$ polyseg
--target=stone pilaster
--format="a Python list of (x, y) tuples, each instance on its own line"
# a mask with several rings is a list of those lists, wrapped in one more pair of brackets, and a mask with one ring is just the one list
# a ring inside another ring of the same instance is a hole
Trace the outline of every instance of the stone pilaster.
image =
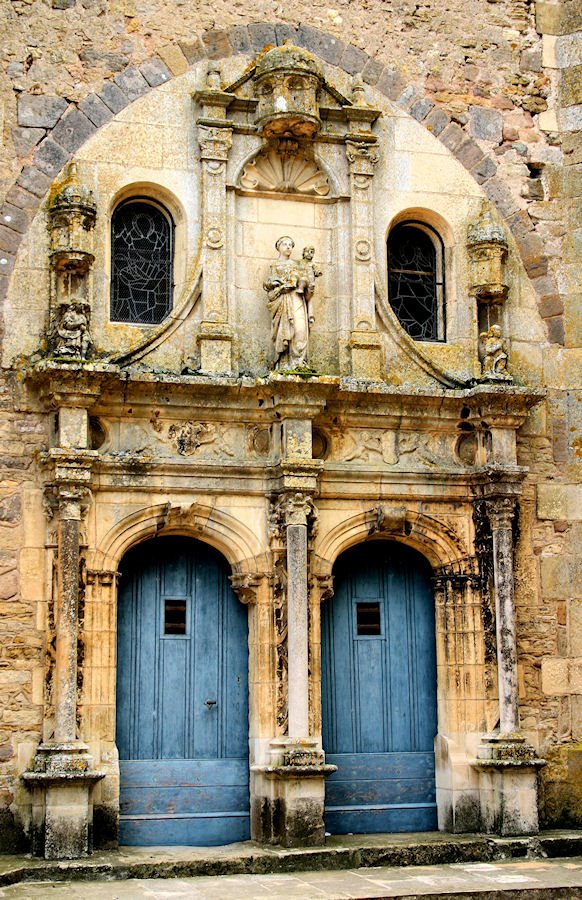
[(352, 263), (352, 316), (350, 342), (352, 373), (355, 377), (380, 381), (382, 373), (381, 342), (376, 327), (375, 304), (372, 183), (375, 167), (379, 159), (375, 136), (365, 131), (359, 135), (355, 132), (348, 135), (346, 142), (346, 151), (350, 174), (351, 196), (350, 210), (351, 215)]
[(32, 849), (34, 855), (52, 859), (81, 857), (90, 854), (92, 839), (92, 815), (91, 788), (103, 775), (92, 770), (92, 761), (85, 744), (77, 739), (77, 666), (80, 530), (90, 497), (89, 485), (93, 456), (92, 452), (53, 450), (49, 454), (53, 480), (47, 485), (45, 493), (48, 514), (56, 518), (57, 532), (55, 618), (55, 656), (53, 677), (54, 721), (53, 737), (38, 746), (30, 771), (24, 772), (23, 779), (32, 792)]
[(231, 349), (233, 333), (229, 321), (227, 278), (226, 238), (227, 228), (226, 170), (233, 132), (232, 123), (226, 119), (226, 111), (235, 96), (212, 87), (219, 82), (219, 73), (213, 69), (208, 76), (209, 90), (197, 92), (196, 99), (202, 106), (203, 114), (197, 121), (202, 174), (202, 222), (204, 275), (202, 288), (203, 316), (198, 337), (200, 348), (201, 372), (230, 374), (232, 368)]

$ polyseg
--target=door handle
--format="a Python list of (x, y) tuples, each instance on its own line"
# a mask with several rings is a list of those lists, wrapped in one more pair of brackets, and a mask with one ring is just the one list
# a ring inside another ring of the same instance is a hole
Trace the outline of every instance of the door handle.
[(209, 710), (210, 710), (215, 706), (217, 705), (217, 701), (213, 699), (206, 699), (204, 702), (208, 709)]

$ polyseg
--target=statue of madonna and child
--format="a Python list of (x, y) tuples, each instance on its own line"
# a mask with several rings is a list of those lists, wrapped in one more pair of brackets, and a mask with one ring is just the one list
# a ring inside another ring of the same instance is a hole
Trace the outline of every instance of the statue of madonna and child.
[(315, 248), (308, 246), (304, 248), (301, 260), (295, 260), (291, 256), (295, 244), (290, 236), (282, 236), (276, 242), (275, 246), (280, 257), (271, 265), (263, 286), (268, 298), (267, 303), (272, 319), (271, 334), (276, 354), (275, 368), (279, 370), (292, 370), (306, 366), (309, 332), (314, 322), (312, 307), (312, 300), (315, 289), (315, 280), (323, 273), (313, 262)]

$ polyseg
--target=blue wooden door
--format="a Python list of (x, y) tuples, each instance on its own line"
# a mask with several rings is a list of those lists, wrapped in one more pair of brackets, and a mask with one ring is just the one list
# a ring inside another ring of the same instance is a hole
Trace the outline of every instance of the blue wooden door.
[(433, 742), (437, 730), (434, 607), (428, 563), (418, 552), (396, 542), (372, 542), (350, 549), (339, 558), (335, 568), (335, 596), (322, 610), (322, 684), (323, 742), (327, 761), (339, 768), (326, 782), (326, 829), (333, 834), (433, 830), (436, 826), (435, 771)]
[(117, 743), (120, 759), (120, 843), (134, 845), (217, 845), (249, 838), (248, 711), (248, 633), (246, 609), (238, 601), (229, 584), (226, 560), (211, 547), (184, 537), (164, 537), (149, 541), (129, 552), (123, 560), (118, 605), (117, 712)]

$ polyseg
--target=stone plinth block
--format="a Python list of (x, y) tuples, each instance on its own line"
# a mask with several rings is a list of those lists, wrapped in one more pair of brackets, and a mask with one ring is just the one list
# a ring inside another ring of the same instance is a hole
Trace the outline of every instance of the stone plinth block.
[(32, 851), (34, 856), (50, 859), (71, 859), (89, 855), (92, 848), (92, 827), (93, 811), (91, 795), (93, 785), (104, 775), (91, 769), (92, 761), (84, 745), (74, 742), (39, 746), (31, 769), (23, 774), (23, 780), (32, 793)]
[(545, 765), (545, 760), (537, 759), (533, 750), (520, 734), (486, 735), (478, 752), (478, 758), (474, 764), (479, 773), (479, 788), (481, 812), (481, 826), (483, 831), (507, 836), (537, 833), (539, 829), (538, 814), (538, 769)]
[(284, 740), (273, 742), (272, 756), (279, 761), (277, 765), (252, 768), (255, 785), (253, 805), (251, 813), (253, 839), (265, 842), (279, 844), (285, 847), (319, 846), (324, 844), (325, 836), (324, 818), (325, 778), (337, 770), (336, 766), (325, 764), (323, 753), (312, 739), (298, 740)]
[(351, 350), (352, 376), (366, 380), (382, 381), (382, 353), (380, 337), (376, 332), (355, 331), (351, 334), (349, 345)]
[(202, 322), (198, 338), (200, 349), (200, 368), (203, 373), (212, 374), (230, 374), (232, 370), (232, 331), (228, 325), (220, 323)]

